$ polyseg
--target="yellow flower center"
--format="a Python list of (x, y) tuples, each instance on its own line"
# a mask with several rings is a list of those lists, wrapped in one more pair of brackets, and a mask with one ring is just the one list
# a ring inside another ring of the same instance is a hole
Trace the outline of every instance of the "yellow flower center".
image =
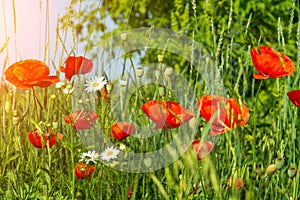
[(109, 151), (108, 153), (107, 151), (107, 156), (112, 156), (113, 155), (113, 151)]
[(99, 83), (95, 82), (91, 85), (94, 87), (98, 87), (99, 85)]

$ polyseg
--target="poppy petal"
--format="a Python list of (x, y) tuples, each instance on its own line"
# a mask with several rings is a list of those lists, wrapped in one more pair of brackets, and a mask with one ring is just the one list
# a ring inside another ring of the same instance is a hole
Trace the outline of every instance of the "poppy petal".
[(214, 147), (214, 144), (213, 143), (208, 141), (194, 140), (192, 143), (193, 150), (197, 153), (197, 156), (199, 161), (203, 161), (203, 159), (209, 155)]
[(258, 49), (256, 48), (251, 49), (251, 55), (253, 64), (259, 73), (260, 74), (255, 74), (253, 75), (255, 79), (276, 78), (278, 78), (290, 75), (295, 71), (295, 65), (293, 61), (288, 57), (284, 54), (275, 50), (270, 47), (266, 46), (259, 46)]
[(28, 60), (20, 61), (15, 63), (8, 68), (5, 72), (5, 75), (6, 79), (18, 88), (23, 89), (29, 89), (33, 87), (33, 86), (46, 87), (50, 86), (52, 84), (59, 82), (59, 78), (55, 76), (49, 76), (50, 71), (48, 67), (45, 63), (42, 62), (37, 60), (30, 59)]
[(208, 123), (217, 111), (217, 115), (212, 123), (211, 128), (212, 129), (210, 133), (213, 137), (219, 134), (221, 134), (238, 126), (244, 126), (248, 121), (250, 116), (248, 108), (244, 105), (240, 106), (236, 100), (232, 98), (227, 99), (221, 96), (213, 95), (204, 95), (203, 97), (199, 98), (196, 105), (199, 112), (202, 117), (207, 121)]
[(112, 129), (111, 133), (113, 137), (117, 140), (121, 140), (126, 138), (131, 135), (133, 135), (136, 131), (136, 129), (134, 125), (130, 123), (126, 122), (117, 122), (112, 125)]
[(65, 73), (65, 75), (66, 79), (70, 81), (74, 75), (79, 74), (86, 74), (92, 71), (93, 67), (93, 63), (92, 60), (89, 59), (81, 56), (76, 57), (74, 56), (69, 56), (67, 60), (65, 62), (65, 67), (62, 66), (60, 69), (61, 69), (61, 72)]
[(287, 94), (287, 95), (292, 102), (296, 107), (300, 107), (300, 90), (291, 90), (293, 91), (289, 91)]
[(91, 111), (85, 110), (78, 110), (74, 112), (72, 112), (69, 116), (65, 116), (64, 119), (67, 124), (73, 123), (74, 128), (77, 130), (83, 130), (91, 128), (93, 125), (91, 124), (95, 123), (98, 117), (99, 116), (95, 113)]
[(167, 101), (166, 102), (162, 101), (158, 102), (157, 100), (153, 100), (145, 103), (141, 108), (149, 118), (149, 119), (153, 121), (156, 125), (153, 130), (156, 130), (164, 128), (170, 129), (179, 127), (182, 123), (184, 123), (188, 121), (194, 117), (193, 113), (186, 109), (182, 107), (179, 103)]

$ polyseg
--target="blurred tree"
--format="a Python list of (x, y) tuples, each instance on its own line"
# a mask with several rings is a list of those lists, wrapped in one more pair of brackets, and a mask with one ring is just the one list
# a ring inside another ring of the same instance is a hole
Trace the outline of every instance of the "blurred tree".
[[(244, 73), (245, 78), (251, 79), (252, 70), (246, 70), (248, 74), (237, 70), (228, 70), (229, 66), (235, 69), (239, 69), (249, 61), (249, 48), (259, 45), (269, 45), (280, 51), (283, 51), (292, 58), (296, 58), (297, 50), (296, 40), (298, 15), (299, 10), (298, 6), (299, 2), (276, 0), (251, 0), (247, 1), (241, 0), (208, 0), (204, 1), (188, 0), (166, 0), (162, 1), (152, 0), (104, 0), (100, 1), (88, 0), (74, 0), (70, 6), (67, 14), (61, 18), (62, 29), (69, 27), (73, 30), (80, 42), (84, 42), (88, 53), (96, 56), (98, 52), (93, 52), (99, 45), (102, 40), (122, 31), (142, 27), (159, 27), (168, 28), (192, 37), (196, 41), (204, 45), (204, 47), (214, 59), (217, 66), (220, 66), (220, 71), (226, 71), (222, 76), (227, 82), (229, 87), (234, 83), (239, 73)], [(165, 56), (165, 60), (169, 60), (168, 64), (173, 66), (192, 80), (197, 82), (194, 76), (189, 76), (190, 71), (188, 62), (177, 60), (172, 56)], [(157, 52), (148, 51), (147, 54), (140, 57), (143, 62), (153, 62), (157, 57)]]

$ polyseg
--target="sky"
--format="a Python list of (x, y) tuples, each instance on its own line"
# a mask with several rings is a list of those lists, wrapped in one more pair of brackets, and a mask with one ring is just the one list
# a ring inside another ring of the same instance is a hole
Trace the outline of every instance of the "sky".
[[(54, 59), (54, 49), (56, 38), (56, 29), (58, 16), (63, 16), (66, 12), (66, 10), (71, 0), (14, 0), (16, 17), (14, 18), (13, 0), (0, 0), (0, 51), (9, 37), (7, 48), (0, 55), (0, 77), (5, 67), (7, 67), (17, 61), (27, 59), (35, 59), (44, 60), (45, 45), (49, 43), (49, 48), (47, 58)], [(16, 23), (16, 28), (14, 25), (14, 19)], [(47, 20), (47, 12), (49, 17)]]

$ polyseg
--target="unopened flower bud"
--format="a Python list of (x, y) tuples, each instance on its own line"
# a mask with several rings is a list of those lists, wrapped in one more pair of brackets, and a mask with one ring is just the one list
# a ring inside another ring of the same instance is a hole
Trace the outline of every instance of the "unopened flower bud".
[(84, 103), (83, 102), (82, 98), (81, 100), (80, 98), (77, 102), (80, 104)]
[(143, 76), (144, 72), (144, 68), (140, 67), (138, 68), (136, 68), (136, 73), (139, 78), (141, 78)]
[(56, 99), (56, 95), (54, 94), (53, 93), (50, 97), (52, 98), (50, 99), (54, 99), (52, 100)]
[(159, 95), (162, 97), (166, 96), (165, 95), (165, 87), (164, 86), (160, 86), (159, 89)]
[(274, 164), (272, 164), (268, 166), (266, 170), (266, 174), (269, 176), (272, 176), (276, 171), (276, 165)]
[(52, 127), (55, 129), (59, 128), (58, 127), (58, 121), (53, 121), (52, 123)]
[(165, 72), (164, 73), (169, 76), (172, 74), (173, 70), (174, 69), (170, 66), (168, 66), (165, 68)]
[(120, 85), (123, 87), (127, 85), (127, 81), (125, 80), (120, 80)]
[(290, 167), (288, 170), (288, 175), (290, 179), (293, 179), (295, 176), (297, 172), (297, 169), (294, 167)]
[(119, 147), (120, 150), (122, 151), (126, 150), (126, 145), (122, 143), (121, 143)]
[(283, 169), (282, 168), (284, 164), (284, 159), (282, 158), (276, 158), (275, 163), (277, 170)]
[(128, 37), (128, 36), (127, 32), (123, 32), (121, 35), (121, 40), (123, 41), (127, 41)]
[(14, 115), (12, 119), (13, 121), (13, 125), (17, 125), (19, 122), (19, 116), (17, 114), (15, 117)]
[(106, 85), (106, 88), (109, 94), (112, 90), (113, 88), (113, 83), (112, 82), (108, 82)]
[(164, 58), (164, 55), (163, 54), (159, 54), (158, 57), (158, 62), (162, 63)]
[(18, 116), (17, 110), (13, 110), (13, 116)]
[(159, 78), (161, 75), (161, 70), (157, 69), (155, 71), (155, 75), (156, 79), (160, 79)]
[(148, 167), (150, 167), (152, 162), (152, 159), (149, 157), (145, 157), (144, 160), (144, 164)]
[(5, 112), (8, 113), (11, 111), (11, 101), (7, 100), (5, 103)]
[(193, 117), (189, 122), (189, 126), (193, 129), (195, 129), (197, 124), (196, 121), (195, 117)]
[(71, 85), (67, 85), (66, 88), (66, 89), (71, 90), (72, 88), (72, 86)]
[(124, 120), (125, 120), (126, 116), (126, 114), (127, 113), (123, 112), (121, 114), (121, 119)]

